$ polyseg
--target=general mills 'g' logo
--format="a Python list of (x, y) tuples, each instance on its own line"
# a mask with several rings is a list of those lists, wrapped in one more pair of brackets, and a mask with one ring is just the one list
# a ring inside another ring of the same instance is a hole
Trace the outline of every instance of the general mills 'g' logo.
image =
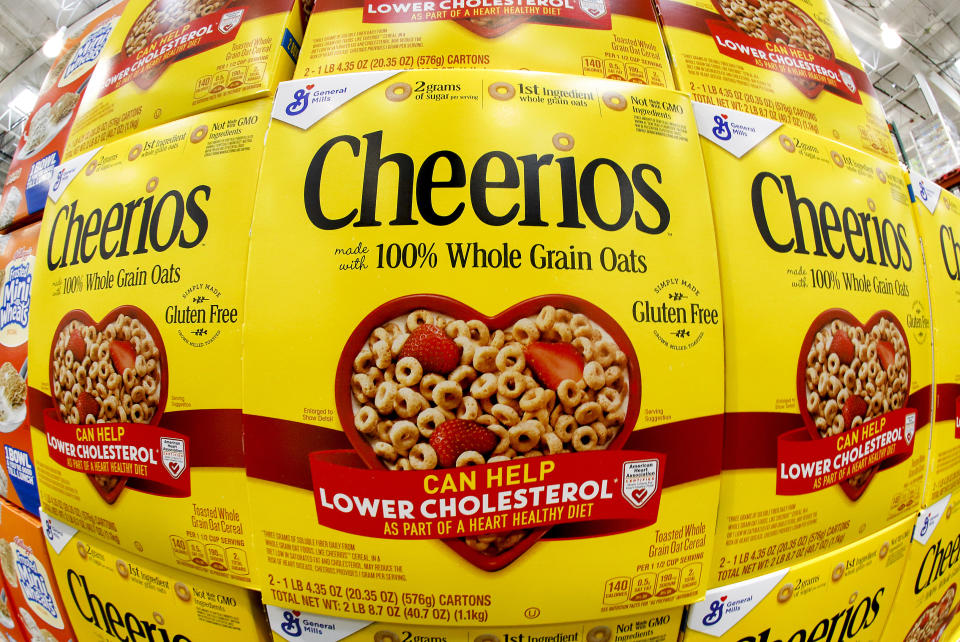
[(927, 200), (928, 196), (925, 185), (924, 181), (919, 181), (919, 194), (921, 199), (925, 201)]
[(287, 115), (294, 116), (301, 114), (305, 111), (309, 103), (307, 90), (299, 89), (294, 94), (294, 100), (292, 101), (286, 106), (285, 111)]
[(283, 616), (284, 621), (281, 625), (281, 630), (286, 634), (293, 637), (298, 637), (302, 635), (302, 630), (298, 615), (298, 612), (284, 611)]
[(713, 118), (716, 125), (711, 131), (716, 138), (723, 141), (731, 140), (732, 133), (729, 125), (726, 120), (728, 116), (724, 115), (718, 115)]
[(710, 609), (707, 615), (702, 618), (702, 622), (704, 626), (711, 626), (719, 623), (723, 616), (723, 599), (715, 600), (710, 604)]
[(920, 536), (922, 537), (926, 535), (929, 527), (930, 519), (929, 514), (924, 516), (924, 520), (920, 532)]

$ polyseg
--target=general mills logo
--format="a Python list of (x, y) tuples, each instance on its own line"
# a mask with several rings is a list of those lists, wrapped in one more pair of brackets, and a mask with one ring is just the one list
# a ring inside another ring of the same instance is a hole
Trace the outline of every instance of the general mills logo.
[(920, 198), (925, 202), (928, 198), (928, 193), (926, 190), (925, 184), (922, 180), (919, 183), (919, 192)]
[(929, 527), (930, 519), (929, 513), (923, 517), (924, 519), (923, 524), (920, 530), (920, 537), (924, 537), (927, 533)]
[(714, 136), (719, 140), (726, 141), (731, 139), (732, 135), (731, 129), (727, 121), (727, 115), (725, 114), (714, 116), (714, 123), (717, 125), (711, 129)]
[(723, 616), (724, 604), (726, 597), (725, 595), (718, 600), (713, 601), (710, 605), (710, 611), (702, 619), (703, 626), (712, 626), (720, 622)]
[(52, 521), (48, 518), (45, 522), (45, 532), (47, 539), (52, 541), (55, 536), (55, 532)]
[(283, 618), (284, 622), (281, 625), (281, 630), (286, 634), (293, 637), (300, 637), (302, 633), (302, 630), (299, 618), (299, 612), (283, 611)]
[[(309, 102), (309, 93), (304, 89), (299, 89), (294, 94), (294, 100), (287, 105), (285, 109), (286, 114), (290, 116), (295, 116), (301, 114), (307, 109)], [(312, 88), (312, 84), (308, 88)]]

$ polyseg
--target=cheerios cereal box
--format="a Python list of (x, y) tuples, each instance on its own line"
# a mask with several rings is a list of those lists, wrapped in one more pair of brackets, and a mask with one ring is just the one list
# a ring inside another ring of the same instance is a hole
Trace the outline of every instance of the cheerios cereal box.
[(304, 32), (299, 0), (129, 0), (91, 77), (66, 144), (65, 156), (73, 157), (118, 138), (197, 113), (246, 100), (272, 96), (278, 82), (291, 78)]
[[(651, 0), (429, 0), (411, 3), (350, 0), (316, 3), (294, 78), (350, 72), (435, 68), (518, 69), (555, 72), (614, 79), (673, 88), (672, 74)], [(424, 86), (413, 89), (425, 93), (443, 93), (444, 89)], [(527, 100), (549, 101), (560, 96), (529, 96)]]
[(0, 495), (34, 514), (38, 514), (39, 502), (27, 410), (28, 404), (27, 388), (28, 324), (31, 305), (31, 285), (33, 281), (40, 224), (34, 223), (0, 236), (0, 333), (0, 449)]
[[(690, 102), (679, 93), (627, 83), (533, 72), (430, 71), (332, 76), (282, 83), (275, 102), (253, 225), (244, 335), (244, 414), (247, 464), (265, 603), (355, 619), (374, 613), (381, 621), (494, 626), (586, 620), (669, 608), (698, 599), (705, 587), (717, 501), (722, 399), (722, 325), (713, 229)], [(410, 92), (420, 83), (447, 86), (447, 93), (421, 99)], [(283, 295), (279, 274), (296, 274), (297, 295)], [(520, 100), (547, 93), (566, 97), (550, 104)]]
[(684, 615), (683, 607), (666, 610), (585, 622), (560, 623), (551, 625), (533, 625), (528, 622), (508, 627), (495, 627), (479, 624), (471, 626), (431, 626), (412, 621), (401, 623), (378, 623), (372, 614), (367, 620), (324, 616), (272, 606), (266, 606), (273, 642), (315, 642), (332, 639), (348, 642), (431, 642), (635, 642), (678, 642)]
[(68, 615), (76, 632), (78, 642), (115, 642), (119, 640), (158, 642), (265, 642), (269, 635), (259, 596), (256, 592), (195, 575), (117, 548), (99, 539), (80, 532), (54, 518), (44, 515), (41, 519), (50, 558)]
[(899, 167), (794, 127), (738, 112), (694, 102), (716, 222), (724, 303), (726, 354), (726, 397), (722, 479), (716, 553), (710, 579), (713, 586), (726, 585), (824, 554), (915, 514), (921, 503), (928, 446), (931, 394), (931, 348), (927, 293), (923, 265), (907, 185)]
[(852, 146), (897, 163), (896, 150), (880, 103), (839, 20), (826, 0), (656, 0), (672, 62), (678, 89), (689, 93), (694, 100), (789, 123), (812, 133)]
[(21, 137), (9, 166), (0, 207), (0, 230), (43, 211), (51, 177), (56, 167), (63, 159), (64, 146), (79, 102), (87, 86), (87, 81), (126, 2), (120, 2), (89, 21), (80, 32), (67, 38), (61, 52), (55, 59), (40, 89), (35, 108), (28, 118)]
[(956, 496), (950, 493), (921, 511), (914, 524), (905, 571), (895, 598), (893, 612), (884, 631), (883, 642), (946, 642), (957, 639), (960, 626), (960, 617), (955, 617), (960, 609), (960, 602), (957, 598), (957, 589), (960, 582), (960, 514), (954, 517), (953, 512), (958, 507)]
[(66, 162), (55, 177), (50, 206), (43, 221), (34, 280), (29, 383), (30, 420), (41, 502), (46, 513), (80, 530), (164, 564), (247, 586), (252, 581), (250, 510), (244, 485), (240, 387), (242, 300), (250, 219), (271, 102), (255, 100), (181, 120), (120, 140)]
[(845, 642), (879, 642), (886, 622), (896, 616), (894, 597), (906, 563), (913, 520), (908, 519), (834, 552), (797, 564), (790, 564), (755, 578), (711, 589), (703, 600), (688, 608), (685, 642), (709, 642), (717, 640), (744, 642), (788, 641)]
[(935, 399), (930, 450), (924, 500), (924, 505), (931, 505), (947, 494), (957, 494), (960, 489), (960, 351), (960, 342), (953, 330), (960, 308), (960, 199), (932, 181), (915, 173), (910, 176), (915, 204), (915, 218), (923, 247), (930, 295), (933, 332)]
[(0, 565), (11, 607), (29, 639), (47, 642), (67, 642), (76, 638), (64, 605), (52, 568), (40, 522), (37, 518), (0, 499)]

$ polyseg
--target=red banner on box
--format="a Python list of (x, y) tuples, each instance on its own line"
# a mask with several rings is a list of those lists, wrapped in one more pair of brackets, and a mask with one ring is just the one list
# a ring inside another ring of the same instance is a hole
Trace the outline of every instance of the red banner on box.
[(804, 427), (782, 434), (777, 442), (777, 475), (776, 492), (780, 495), (795, 495), (811, 493), (838, 484), (879, 464), (890, 467), (908, 459), (913, 452), (917, 413), (916, 409), (906, 408), (890, 412), (843, 433), (820, 439), (812, 439), (808, 428)]
[(539, 457), (479, 466), (419, 471), (373, 470), (360, 466), (354, 451), (322, 451), (309, 454), (319, 524), (356, 535), (390, 539), (431, 539), (460, 537), (596, 520), (630, 520), (636, 529), (656, 522), (665, 466), (665, 455), (641, 451), (600, 451)]
[(823, 57), (809, 51), (749, 36), (732, 28), (720, 21), (708, 20), (707, 25), (719, 52), (729, 57), (754, 66), (780, 73), (795, 79), (832, 87), (837, 94), (855, 103), (861, 103), (855, 80), (849, 73), (841, 69), (835, 60)]
[(152, 70), (150, 85), (166, 64), (176, 59), (182, 59), (200, 52), (232, 41), (236, 36), (247, 8), (227, 8), (200, 18), (167, 33), (159, 34), (143, 48), (128, 56), (124, 53), (117, 54), (106, 67), (110, 74), (101, 79), (101, 86), (97, 88), (100, 96), (113, 92), (131, 81), (137, 80)]
[(363, 5), (363, 23), (403, 23), (448, 20), (489, 20), (493, 18), (506, 17), (521, 19), (544, 17), (559, 21), (563, 25), (599, 29), (611, 29), (610, 12), (606, 0), (419, 0), (413, 1), (367, 0)]
[(109, 475), (142, 479), (152, 482), (160, 490), (155, 494), (182, 497), (190, 495), (189, 437), (154, 425), (116, 422), (79, 425), (64, 423), (58, 420), (55, 410), (49, 409), (44, 412), (44, 424), (49, 455), (61, 466), (77, 472), (93, 475)]

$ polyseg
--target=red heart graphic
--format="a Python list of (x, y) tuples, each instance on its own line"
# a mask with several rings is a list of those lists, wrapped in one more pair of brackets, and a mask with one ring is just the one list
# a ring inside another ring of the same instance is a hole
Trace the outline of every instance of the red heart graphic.
[(170, 462), (168, 465), (171, 470), (174, 474), (178, 473), (181, 467), (179, 463), (174, 462)]
[(646, 489), (634, 489), (631, 494), (634, 500), (638, 503), (642, 503), (647, 496), (649, 495), (649, 491)]
[(468, 30), (481, 37), (488, 38), (495, 38), (500, 36), (527, 21), (529, 17), (521, 15), (516, 15), (512, 16), (500, 16), (492, 20), (500, 20), (491, 26), (490, 22), (481, 23), (469, 18), (458, 19), (455, 21)]
[(725, 602), (728, 596), (724, 595), (725, 596), (721, 596), (720, 600), (722, 601), (720, 602)]
[[(832, 45), (820, 26), (802, 9), (788, 0), (783, 0), (786, 7), (782, 14), (802, 32), (809, 30), (816, 30), (830, 52), (822, 57), (830, 61), (834, 61), (835, 55)], [(787, 73), (783, 73), (798, 90), (810, 99), (816, 98), (825, 86), (821, 83)], [(746, 33), (737, 22), (736, 16), (728, 16), (724, 10), (730, 10), (730, 0), (711, 0), (720, 18), (735, 30), (751, 38), (756, 38)], [(770, 24), (763, 24), (762, 29), (766, 37), (764, 42), (776, 43), (778, 39), (789, 43), (790, 35)]]
[[(84, 310), (73, 310), (64, 315), (54, 332), (51, 345), (49, 371), (51, 396), (54, 390), (55, 372), (53, 356), (61, 333), (71, 322), (76, 321), (85, 326), (93, 326), (100, 332), (122, 314), (137, 319), (145, 328), (158, 350), (158, 363), (160, 395), (156, 410), (148, 423), (152, 425), (158, 425), (166, 405), (168, 386), (164, 344), (158, 328), (146, 312), (136, 306), (124, 305), (111, 310), (100, 322), (94, 322), (93, 318)], [(89, 474), (88, 477), (103, 499), (109, 504), (113, 504), (119, 496), (126, 484), (127, 477), (109, 475), (101, 476), (116, 483), (108, 489), (96, 481), (99, 475)], [(58, 399), (53, 399), (53, 407), (59, 418), (64, 420), (59, 411)]]
[(315, 85), (311, 83), (311, 84), (306, 85), (305, 87), (307, 90), (311, 90), (313, 89)]
[[(337, 411), (343, 431), (361, 458), (369, 468), (382, 470), (386, 468), (365, 438), (354, 426), (354, 407), (351, 386), (354, 359), (373, 331), (387, 322), (419, 309), (425, 309), (444, 314), (459, 320), (482, 320), (491, 331), (507, 328), (520, 318), (536, 316), (543, 307), (549, 305), (585, 315), (608, 334), (627, 357), (629, 385), (627, 411), (621, 430), (608, 445), (608, 449), (621, 449), (633, 429), (638, 418), (641, 394), (640, 370), (636, 354), (628, 337), (615, 319), (594, 304), (579, 298), (560, 294), (539, 296), (522, 301), (493, 316), (487, 316), (452, 298), (433, 294), (420, 294), (401, 297), (385, 303), (374, 310), (363, 319), (345, 343), (337, 368), (335, 380), (335, 396)], [(549, 527), (531, 529), (527, 536), (514, 546), (496, 555), (486, 555), (471, 548), (461, 539), (443, 540), (446, 544), (468, 561), (483, 570), (494, 571), (506, 567), (526, 551), (548, 531)]]
[[(823, 438), (816, 425), (816, 419), (807, 408), (807, 358), (819, 332), (834, 320), (838, 320), (855, 328), (862, 328), (864, 333), (868, 333), (883, 319), (893, 324), (903, 339), (905, 350), (907, 375), (906, 384), (903, 388), (903, 407), (909, 394), (911, 361), (907, 336), (902, 325), (893, 313), (885, 310), (877, 311), (865, 324), (861, 324), (854, 315), (845, 309), (833, 308), (823, 312), (816, 317), (811, 324), (802, 343), (797, 368), (797, 400), (801, 415), (812, 439), (819, 439)], [(855, 483), (852, 478), (838, 484), (851, 500), (856, 501), (864, 492), (880, 466), (876, 465), (859, 475), (863, 476)], [(842, 415), (843, 404), (838, 404)], [(850, 426), (845, 426), (844, 431), (849, 430)]]
[[(958, 586), (954, 583), (947, 588), (939, 601), (930, 603), (919, 615), (906, 636), (904, 640), (917, 640), (921, 639), (925, 641), (939, 640), (943, 632), (949, 624), (957, 610), (952, 607)], [(933, 635), (921, 637), (925, 632), (931, 632), (931, 628)], [(935, 623), (935, 628), (930, 627), (931, 623)]]
[(724, 120), (728, 119), (728, 115), (726, 114), (721, 114), (721, 116)]

